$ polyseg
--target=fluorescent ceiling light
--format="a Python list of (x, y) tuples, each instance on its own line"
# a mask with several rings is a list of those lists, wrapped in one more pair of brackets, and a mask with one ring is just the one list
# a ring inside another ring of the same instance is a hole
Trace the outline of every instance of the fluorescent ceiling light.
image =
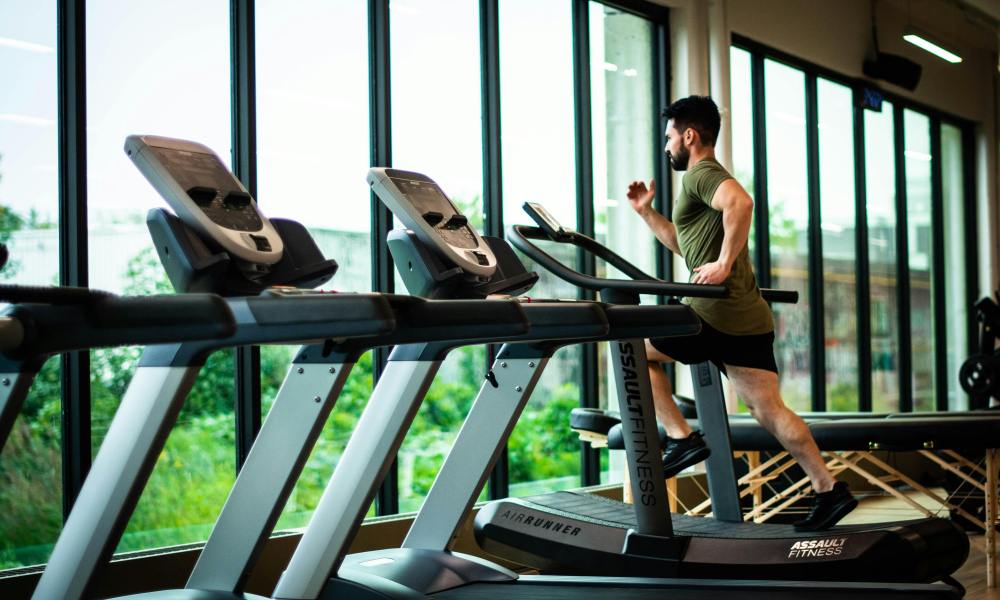
[(930, 41), (929, 36), (912, 28), (909, 28), (904, 31), (903, 39), (908, 42), (950, 63), (956, 64), (962, 62), (962, 57), (944, 48), (936, 42)]
[(636, 77), (638, 73), (637, 69), (631, 68), (629, 68), (624, 71), (624, 75), (627, 77)]
[(37, 117), (7, 113), (0, 113), (0, 121), (4, 121), (13, 123), (38, 126), (52, 126), (56, 124), (54, 120)]
[(40, 44), (8, 38), (0, 37), (0, 46), (2, 46), (29, 51), (41, 53), (52, 53), (56, 50), (52, 47)]
[(618, 71), (618, 67), (617, 65), (613, 63), (605, 62), (604, 65), (604, 69), (607, 71), (613, 72), (617, 72)]

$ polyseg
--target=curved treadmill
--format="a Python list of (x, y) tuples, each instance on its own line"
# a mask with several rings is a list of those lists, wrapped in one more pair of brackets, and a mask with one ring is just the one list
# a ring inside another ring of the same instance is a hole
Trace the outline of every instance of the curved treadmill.
[[(476, 540), (489, 552), (547, 572), (658, 576), (855, 581), (927, 582), (946, 578), (965, 562), (969, 547), (966, 535), (954, 524), (944, 519), (924, 519), (895, 523), (842, 527), (820, 532), (795, 532), (792, 526), (727, 522), (711, 519), (670, 515), (671, 531), (665, 535), (635, 536), (636, 525), (649, 509), (640, 502), (630, 506), (590, 495), (563, 492), (520, 499), (507, 499), (489, 503), (478, 514), (475, 521)], [(656, 294), (657, 281), (594, 240), (562, 228), (538, 206), (528, 210), (542, 227), (513, 226), (507, 233), (513, 244), (540, 265), (575, 285), (600, 291), (603, 298), (632, 289), (637, 303), (639, 292)], [(633, 280), (609, 280), (586, 276), (567, 268), (530, 241), (539, 239), (574, 244), (615, 266)], [(641, 489), (633, 489), (634, 497), (642, 499)]]

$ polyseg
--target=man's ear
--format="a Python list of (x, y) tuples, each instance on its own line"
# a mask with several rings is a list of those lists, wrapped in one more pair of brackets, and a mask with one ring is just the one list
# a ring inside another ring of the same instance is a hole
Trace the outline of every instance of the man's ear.
[(686, 128), (684, 133), (685, 143), (689, 145), (694, 143), (694, 137), (695, 133), (694, 129), (689, 127), (690, 128)]

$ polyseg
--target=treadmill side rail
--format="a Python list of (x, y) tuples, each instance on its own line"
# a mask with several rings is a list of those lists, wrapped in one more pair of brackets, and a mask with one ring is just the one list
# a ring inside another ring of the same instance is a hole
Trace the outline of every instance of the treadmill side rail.
[(484, 381), (473, 405), (429, 492), (402, 545), (405, 549), (447, 550), (469, 510), (479, 495), (491, 469), (518, 419), (548, 361), (543, 349), (533, 358), (503, 358), (509, 346), (503, 346), (492, 366), (497, 388), (489, 380)]
[(665, 481), (663, 477), (659, 438), (646, 357), (644, 339), (635, 339), (610, 341), (610, 358), (614, 373), (631, 485), (636, 509), (637, 532), (646, 535), (669, 537), (673, 534)]
[(296, 361), (292, 364), (231, 491), (219, 517), (186, 585), (187, 589), (198, 589), (237, 592), (241, 590), (278, 518), (355, 363), (336, 362), (303, 364)]
[(690, 366), (696, 408), (699, 422), (712, 453), (706, 461), (706, 469), (713, 516), (716, 520), (737, 523), (743, 522), (738, 485), (734, 467), (730, 427), (722, 388), (720, 372), (716, 366), (708, 361)]
[(138, 495), (134, 491), (144, 486), (160, 453), (185, 397), (190, 390), (200, 369), (200, 365), (196, 367), (139, 367), (127, 389), (78, 497), (33, 595), (36, 600), (75, 600), (85, 597), (99, 566), (107, 562), (138, 501)]
[(17, 371), (0, 373), (0, 451), (2, 451), (24, 402), (37, 375), (37, 369), (29, 369), (27, 363), (19, 363), (23, 368)]
[(442, 361), (430, 361), (390, 361), (378, 382), (359, 420), (334, 472), (286, 569), (274, 590), (274, 597), (285, 599), (317, 599), (328, 579), (335, 573), (407, 431)]

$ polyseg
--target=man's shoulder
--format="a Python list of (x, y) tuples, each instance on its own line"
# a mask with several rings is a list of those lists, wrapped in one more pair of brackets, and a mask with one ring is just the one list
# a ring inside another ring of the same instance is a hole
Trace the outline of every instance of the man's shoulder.
[(688, 170), (689, 175), (696, 175), (703, 176), (710, 173), (720, 173), (731, 177), (731, 176), (727, 169), (720, 164), (715, 158), (705, 157)]

